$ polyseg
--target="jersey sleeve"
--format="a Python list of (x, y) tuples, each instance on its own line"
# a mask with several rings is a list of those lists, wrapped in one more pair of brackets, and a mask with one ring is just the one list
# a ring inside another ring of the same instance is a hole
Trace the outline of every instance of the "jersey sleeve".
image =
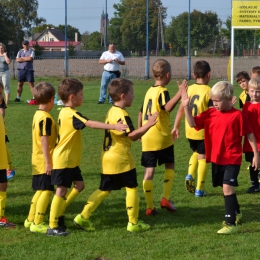
[(52, 120), (50, 118), (46, 117), (47, 118), (42, 119), (39, 123), (40, 136), (51, 136)]
[(164, 92), (160, 93), (158, 100), (159, 105), (162, 110), (165, 110), (164, 106), (165, 106), (168, 101), (169, 103), (170, 97), (168, 90), (165, 90), (167, 91), (162, 91)]
[(89, 119), (81, 114), (82, 113), (76, 112), (73, 116), (73, 127), (78, 130), (81, 130), (85, 128), (85, 124)]

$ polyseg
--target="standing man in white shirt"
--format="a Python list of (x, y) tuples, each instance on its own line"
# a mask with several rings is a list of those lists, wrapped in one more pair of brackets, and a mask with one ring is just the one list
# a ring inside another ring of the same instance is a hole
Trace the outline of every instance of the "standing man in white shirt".
[[(119, 69), (120, 65), (125, 65), (125, 61), (123, 56), (121, 52), (117, 51), (114, 43), (110, 43), (108, 49), (108, 51), (103, 52), (100, 58), (99, 63), (100, 64), (104, 64), (104, 70), (102, 74), (101, 84), (100, 91), (100, 95), (99, 100), (97, 104), (104, 104), (107, 94), (107, 88), (110, 81), (115, 78), (119, 78), (120, 77), (120, 73)], [(112, 104), (113, 104), (113, 102), (110, 96), (108, 94), (108, 102)]]

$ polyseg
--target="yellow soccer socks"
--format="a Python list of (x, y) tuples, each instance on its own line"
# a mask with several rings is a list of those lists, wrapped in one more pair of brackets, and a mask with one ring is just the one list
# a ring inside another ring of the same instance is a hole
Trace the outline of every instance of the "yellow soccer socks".
[(62, 210), (66, 208), (66, 202), (65, 198), (62, 198), (56, 195), (54, 195), (51, 205), (50, 213), (49, 226), (52, 230), (53, 229), (58, 227), (58, 221), (59, 217), (63, 214)]
[(191, 156), (189, 161), (188, 174), (192, 175), (192, 178), (195, 179), (196, 173), (198, 166), (198, 154), (197, 152), (193, 152), (193, 154)]
[(89, 219), (91, 215), (96, 209), (99, 206), (103, 199), (104, 199), (111, 193), (108, 191), (102, 191), (98, 189), (99, 190), (97, 190), (91, 194), (87, 201), (87, 202), (81, 213), (82, 218), (87, 219)]
[(135, 225), (138, 223), (139, 211), (139, 205), (140, 199), (138, 195), (138, 187), (134, 188), (126, 188), (126, 205), (127, 213), (129, 220), (129, 222)]
[(170, 198), (172, 187), (173, 184), (175, 171), (172, 169), (165, 169), (164, 177), (163, 192), (163, 197), (167, 200), (171, 199)]
[(40, 191), (36, 191), (31, 201), (31, 204), (29, 212), (27, 219), (29, 222), (33, 222), (35, 217), (37, 202), (42, 192), (42, 190), (38, 190)]
[(155, 207), (154, 208), (153, 195), (154, 189), (153, 184), (153, 180), (143, 180), (143, 189), (144, 193), (147, 206), (146, 206), (148, 210), (149, 208), (153, 210)]
[(198, 170), (197, 185), (196, 190), (204, 191), (204, 186), (207, 175), (208, 166), (206, 162), (206, 159), (201, 159), (199, 160), (198, 161)]
[(6, 196), (6, 191), (0, 191), (0, 218), (4, 216), (5, 212), (6, 203), (6, 199), (7, 195)]

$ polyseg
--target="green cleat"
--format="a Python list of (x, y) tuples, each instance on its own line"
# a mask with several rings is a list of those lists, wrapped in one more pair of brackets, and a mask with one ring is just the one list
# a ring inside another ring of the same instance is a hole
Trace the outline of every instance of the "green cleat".
[(193, 178), (191, 174), (188, 174), (185, 179), (185, 183), (186, 189), (188, 192), (193, 193), (195, 192), (195, 180)]
[(239, 214), (238, 212), (236, 215), (236, 219), (235, 223), (236, 225), (241, 224), (242, 214), (241, 210)]
[(30, 227), (30, 232), (37, 233), (41, 233), (46, 234), (48, 227), (46, 224), (46, 223), (43, 222), (41, 223), (37, 225), (36, 226), (33, 222)]
[(217, 231), (218, 234), (228, 235), (230, 234), (235, 233), (239, 230), (238, 229), (236, 225), (229, 225), (225, 223), (223, 223), (223, 228)]
[(82, 214), (78, 214), (74, 219), (73, 223), (78, 227), (81, 229), (85, 230), (86, 231), (94, 231), (95, 229), (91, 221), (89, 220), (83, 219), (81, 215)]
[(26, 228), (30, 228), (30, 226), (31, 226), (33, 222), (30, 222), (27, 218), (24, 222), (24, 227)]
[(129, 222), (128, 223), (127, 227), (127, 231), (131, 232), (135, 232), (144, 231), (150, 228), (150, 225), (145, 223), (144, 222), (139, 220), (137, 224), (133, 224)]

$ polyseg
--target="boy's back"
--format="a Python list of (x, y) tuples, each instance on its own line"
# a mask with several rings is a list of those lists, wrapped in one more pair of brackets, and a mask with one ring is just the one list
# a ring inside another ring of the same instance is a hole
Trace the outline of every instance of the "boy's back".
[(134, 128), (131, 120), (126, 110), (116, 106), (111, 107), (106, 116), (105, 123), (116, 124), (120, 120), (126, 120), (126, 124), (130, 127), (126, 130), (126, 134), (121, 132), (113, 130), (105, 130), (105, 134), (102, 152), (101, 159), (102, 157), (102, 165), (101, 163), (102, 168), (101, 172), (104, 174), (118, 174), (129, 171), (136, 167), (133, 158), (131, 154), (131, 147), (132, 141), (127, 135), (129, 132), (134, 131)]
[[(189, 106), (191, 110), (192, 116), (196, 116), (203, 112), (207, 110), (210, 105), (210, 88), (208, 85), (198, 84), (196, 83), (190, 86), (189, 85), (187, 92), (190, 99), (190, 103)], [(190, 127), (188, 123), (186, 117), (185, 120), (185, 126), (186, 136), (188, 139), (197, 140), (203, 140), (204, 138), (204, 130), (196, 131), (194, 128)]]
[(142, 151), (154, 151), (161, 150), (170, 146), (173, 144), (171, 133), (170, 122), (170, 113), (164, 109), (165, 104), (170, 100), (169, 92), (166, 87), (160, 86), (152, 86), (147, 92), (145, 96), (142, 111), (142, 125), (146, 124), (149, 114), (154, 114), (155, 112), (159, 112), (156, 125), (147, 132), (142, 138)]
[(52, 158), (53, 151), (56, 143), (57, 135), (57, 131), (56, 127), (55, 122), (52, 117), (48, 112), (41, 110), (37, 110), (35, 113), (33, 120), (32, 127), (33, 128), (32, 137), (33, 142), (32, 149), (32, 174), (40, 174), (45, 173), (46, 169), (43, 151), (42, 152), (42, 147), (41, 136), (48, 136), (48, 142), (51, 156)]

